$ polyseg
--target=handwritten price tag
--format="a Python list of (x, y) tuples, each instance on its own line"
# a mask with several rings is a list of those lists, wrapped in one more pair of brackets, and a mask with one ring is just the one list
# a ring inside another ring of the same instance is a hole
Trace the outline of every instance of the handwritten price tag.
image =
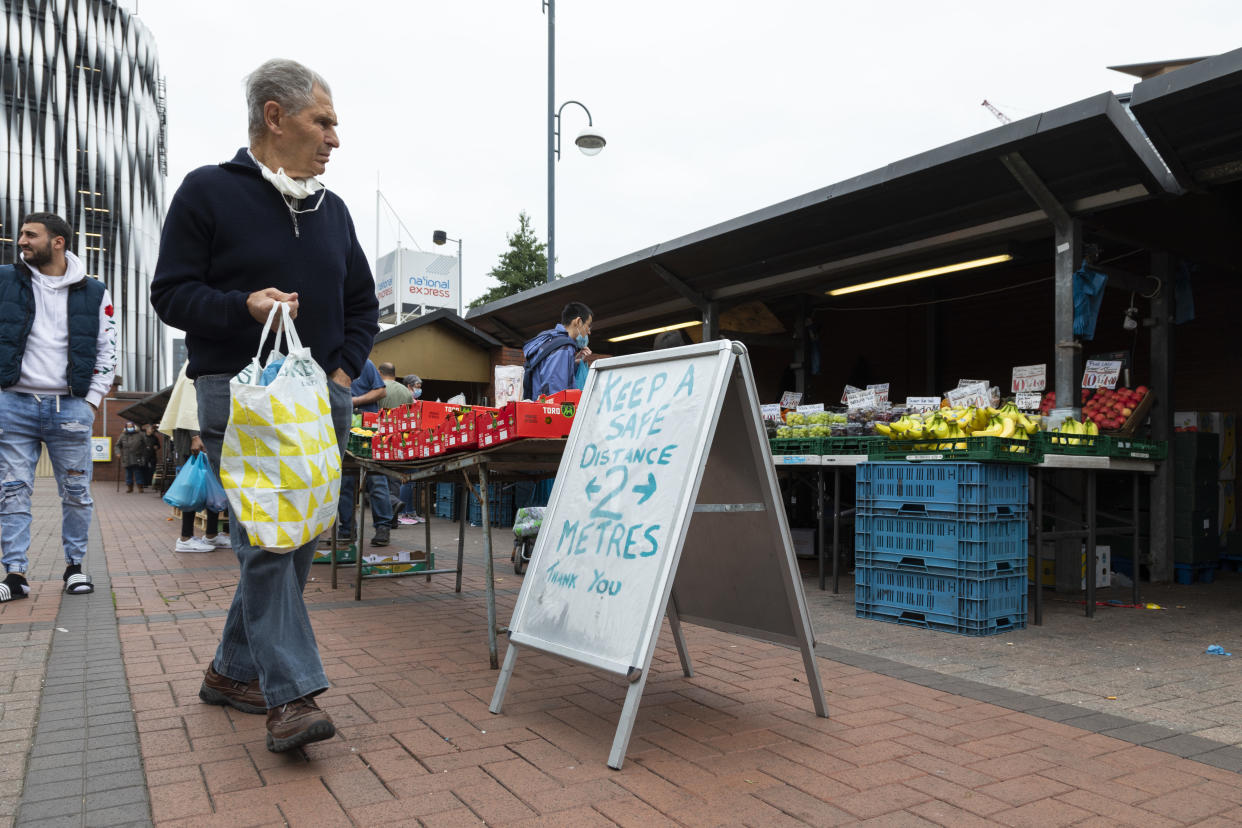
[(1026, 411), (1038, 411), (1042, 402), (1042, 393), (1036, 392), (1023, 392), (1019, 391), (1016, 395), (1015, 405), (1021, 410)]
[(862, 390), (849, 393), (846, 403), (848, 409), (859, 409), (874, 408), (878, 407), (879, 401), (877, 393), (873, 390)]
[(987, 380), (969, 379), (960, 379), (957, 387), (960, 388), (970, 387), (981, 383), (986, 386), (988, 385)]
[(1046, 390), (1046, 364), (1018, 366), (1013, 367), (1011, 391), (1016, 394), (1021, 393), (1042, 391)]
[(1081, 387), (1085, 389), (1107, 388), (1112, 389), (1116, 388), (1121, 370), (1122, 360), (1087, 360), (1082, 380)]
[(940, 406), (942, 397), (906, 397), (906, 404), (907, 411), (914, 413), (937, 410)]
[(866, 390), (871, 390), (876, 392), (879, 401), (884, 402), (888, 402), (889, 398), (889, 383), (883, 383), (881, 384), (870, 384), (866, 386)]
[(761, 415), (763, 420), (768, 421), (781, 421), (781, 408), (780, 404), (763, 404), (761, 407)]
[(797, 406), (797, 413), (802, 414), (820, 413), (824, 411), (824, 405), (821, 403), (815, 404), (801, 405)]
[(974, 406), (985, 407), (991, 404), (991, 396), (987, 381), (978, 381), (971, 385), (959, 387), (948, 393), (947, 398), (951, 406), (956, 407)]
[(799, 404), (802, 398), (803, 394), (800, 392), (785, 391), (780, 402), (780, 407), (786, 409), (795, 409)]
[(844, 389), (840, 402), (843, 405), (847, 403), (849, 395), (863, 390), (847, 384)]

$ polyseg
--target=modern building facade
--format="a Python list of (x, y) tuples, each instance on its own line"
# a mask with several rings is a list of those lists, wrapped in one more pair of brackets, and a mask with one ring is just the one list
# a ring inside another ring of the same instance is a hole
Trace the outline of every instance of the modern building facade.
[(111, 292), (119, 321), (118, 372), (127, 391), (155, 390), (167, 378), (161, 326), (150, 307), (149, 296), (163, 216), (166, 167), (165, 109), (156, 49), (152, 36), (137, 18), (111, 0), (2, 0), (5, 16), (0, 74), (3, 91), (3, 143), (0, 147), (0, 262), (12, 262), (18, 253), (14, 242), (23, 214), (44, 210), (62, 214), (77, 231), (70, 248), (84, 260), (88, 274), (102, 280)]

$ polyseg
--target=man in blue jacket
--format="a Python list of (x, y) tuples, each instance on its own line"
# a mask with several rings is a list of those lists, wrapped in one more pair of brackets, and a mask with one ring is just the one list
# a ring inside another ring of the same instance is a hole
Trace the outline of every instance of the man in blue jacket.
[(94, 591), (88, 576), (81, 572), (93, 510), (90, 488), (92, 469), (90, 438), (98, 405), (111, 388), (115, 364), (116, 324), (111, 300), (104, 283), (87, 275), (83, 262), (68, 249), (74, 230), (58, 215), (39, 211), (23, 218), (16, 243), (22, 254), (14, 264), (0, 267), (0, 408), (0, 475), (5, 489), (0, 500), (0, 543), (3, 549), (4, 580), (0, 582), (0, 602), (22, 599), (30, 592), (26, 578), (31, 532), (31, 496), (42, 445), (48, 449), (62, 501), (62, 543), (67, 566), (64, 576), (66, 593), (82, 594)]
[[(218, 471), (224, 431), (229, 417), (229, 380), (249, 364), (264, 321), (275, 302), (289, 303), (302, 342), (327, 374), (332, 415), (340, 446), (344, 448), (351, 414), (350, 383), (361, 371), (378, 328), (373, 278), (346, 206), (318, 180), (339, 143), (330, 89), (322, 77), (292, 60), (271, 60), (259, 67), (246, 81), (250, 142), (229, 161), (190, 172), (170, 202), (150, 297), (161, 320), (186, 332), (187, 376), (196, 381), (201, 437), (212, 466)], [(237, 521), (230, 521), (231, 540), (242, 570), (215, 659), (205, 672), (199, 699), (251, 713), (267, 713), (267, 749), (280, 752), (335, 735), (333, 720), (312, 699), (329, 687), (302, 595), (314, 554), (315, 541), (285, 556), (254, 547)]]
[(553, 328), (542, 332), (525, 344), (523, 350), (526, 362), (523, 384), (524, 399), (533, 400), (544, 394), (549, 395), (577, 387), (575, 383), (575, 372), (578, 360), (590, 355), (588, 342), (593, 316), (591, 310), (581, 302), (570, 302), (563, 308), (560, 323)]

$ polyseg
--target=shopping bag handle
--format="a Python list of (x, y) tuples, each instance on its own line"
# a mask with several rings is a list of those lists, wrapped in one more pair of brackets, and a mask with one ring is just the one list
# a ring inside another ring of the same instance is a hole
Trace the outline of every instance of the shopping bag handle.
[(276, 333), (276, 339), (273, 345), (274, 350), (280, 348), (282, 333), (285, 341), (285, 351), (286, 357), (296, 349), (300, 350), (303, 346), (297, 333), (288, 303), (282, 302), (276, 302), (272, 306), (261, 333), (257, 350), (252, 361), (252, 370), (251, 385), (259, 385), (262, 370), (260, 360), (262, 350), (277, 314), (281, 315), (280, 329)]

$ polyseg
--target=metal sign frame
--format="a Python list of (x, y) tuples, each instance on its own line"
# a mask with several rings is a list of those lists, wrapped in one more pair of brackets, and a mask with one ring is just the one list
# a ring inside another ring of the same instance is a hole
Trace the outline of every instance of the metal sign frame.
[[(589, 416), (589, 404), (601, 376), (615, 368), (717, 355), (703, 412), (702, 426), (683, 474), (688, 480), (668, 534), (669, 544), (655, 576), (654, 599), (647, 605), (636, 650), (627, 664), (523, 631), (524, 614), (536, 590), (532, 574), (541, 571), (536, 562), (553, 543), (551, 528), (570, 478), (568, 471), (583, 442), (595, 438), (584, 428), (575, 428), (568, 441), (545, 517), (545, 530), (538, 541), (513, 614), (509, 644), (489, 709), (500, 714), (520, 647), (529, 647), (625, 677), (630, 682), (608, 761), (610, 768), (621, 768), (664, 618), (667, 614), (684, 675), (693, 676), (692, 664), (681, 631), (681, 608), (689, 609), (686, 618), (704, 626), (800, 647), (816, 714), (828, 717), (813, 649), (814, 640), (800, 577), (745, 348), (739, 342), (715, 341), (696, 345), (597, 361), (590, 373), (577, 416)], [(746, 540), (738, 538), (739, 521), (745, 521)], [(704, 489), (705, 473), (715, 468), (712, 478)]]

